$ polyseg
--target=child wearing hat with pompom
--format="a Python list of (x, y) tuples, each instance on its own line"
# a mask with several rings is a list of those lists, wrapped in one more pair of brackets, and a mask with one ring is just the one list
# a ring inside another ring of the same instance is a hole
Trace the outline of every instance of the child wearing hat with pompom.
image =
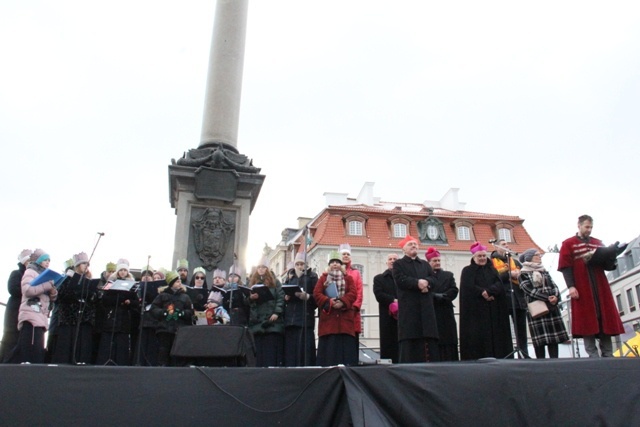
[(192, 302), (186, 292), (186, 288), (182, 284), (179, 274), (175, 271), (166, 272), (166, 287), (158, 289), (159, 293), (153, 302), (152, 315), (160, 321), (156, 332), (159, 344), (158, 361), (158, 366), (168, 366), (170, 363), (170, 352), (178, 328), (192, 324), (193, 310)]

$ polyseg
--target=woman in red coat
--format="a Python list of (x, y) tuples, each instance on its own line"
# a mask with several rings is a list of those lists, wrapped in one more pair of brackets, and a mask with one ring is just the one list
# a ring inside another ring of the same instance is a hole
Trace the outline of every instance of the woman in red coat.
[(314, 297), (319, 310), (317, 365), (322, 366), (331, 366), (340, 364), (347, 365), (357, 365), (359, 359), (358, 355), (354, 312), (352, 308), (357, 296), (356, 286), (352, 278), (345, 273), (340, 254), (332, 251), (329, 258), (329, 267), (320, 277), (314, 289)]

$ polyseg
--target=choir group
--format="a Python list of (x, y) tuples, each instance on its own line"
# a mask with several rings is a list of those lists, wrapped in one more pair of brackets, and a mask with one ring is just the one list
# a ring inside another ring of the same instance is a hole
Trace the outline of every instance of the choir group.
[[(127, 259), (108, 264), (98, 279), (91, 276), (88, 254), (82, 252), (74, 255), (67, 263), (67, 271), (62, 275), (49, 271), (50, 257), (43, 249), (23, 250), (18, 257), (18, 269), (12, 272), (9, 281), (10, 297), (5, 315), (5, 327), (0, 356), (4, 363), (34, 363), (163, 366), (176, 365), (170, 354), (175, 337), (180, 328), (187, 326), (210, 327), (241, 326), (250, 330), (255, 346), (257, 367), (357, 364), (359, 323), (355, 315), (362, 301), (362, 280), (358, 271), (351, 268), (349, 244), (340, 247), (342, 253), (332, 252), (328, 270), (320, 276), (307, 267), (305, 256), (299, 253), (282, 283), (270, 269), (267, 260), (263, 258), (245, 283), (242, 271), (234, 264), (228, 273), (217, 268), (213, 273), (213, 283), (208, 286), (204, 267), (196, 267), (190, 272), (187, 260), (179, 260), (175, 271), (154, 271), (148, 267), (142, 269), (139, 280), (134, 279)], [(316, 349), (315, 319), (317, 306), (320, 310), (318, 349)]]

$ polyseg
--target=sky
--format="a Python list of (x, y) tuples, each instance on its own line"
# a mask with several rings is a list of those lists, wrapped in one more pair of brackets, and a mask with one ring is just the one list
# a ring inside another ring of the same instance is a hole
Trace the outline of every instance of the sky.
[[(284, 228), (297, 226), (297, 217), (314, 217), (324, 206), (324, 192), (344, 192), (355, 198), (365, 181), (375, 182), (374, 195), (389, 203), (437, 200), (455, 186), (468, 211), (520, 216), (534, 241), (545, 249), (576, 233), (577, 216), (587, 213), (595, 218), (593, 235), (608, 243), (629, 241), (640, 234), (635, 218), (640, 210), (635, 173), (640, 152), (640, 5), (636, 2), (555, 1), (523, 2), (397, 0), (393, 2), (370, 0), (251, 0), (249, 10), (239, 130), (237, 148), (267, 175), (250, 220), (247, 262), (256, 262), (265, 243), (275, 247)], [(91, 254), (94, 273), (99, 273), (107, 262), (126, 257), (133, 267), (171, 268), (176, 217), (168, 196), (168, 164), (199, 144), (215, 1), (7, 1), (0, 2), (0, 133), (5, 163), (0, 170), (3, 203), (0, 277), (8, 277), (22, 248), (44, 248), (52, 257), (51, 267), (61, 269), (64, 261), (81, 250)], [(7, 301), (5, 286), (0, 289), (0, 301)]]

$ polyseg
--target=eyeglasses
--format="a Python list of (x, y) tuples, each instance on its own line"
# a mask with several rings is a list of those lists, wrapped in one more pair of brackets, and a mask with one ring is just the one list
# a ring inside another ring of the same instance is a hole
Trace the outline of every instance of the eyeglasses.
[(197, 276), (196, 275), (195, 280), (203, 280), (206, 278), (201, 276)]
[(539, 256), (541, 257), (545, 254), (541, 253), (535, 253), (534, 256)]

